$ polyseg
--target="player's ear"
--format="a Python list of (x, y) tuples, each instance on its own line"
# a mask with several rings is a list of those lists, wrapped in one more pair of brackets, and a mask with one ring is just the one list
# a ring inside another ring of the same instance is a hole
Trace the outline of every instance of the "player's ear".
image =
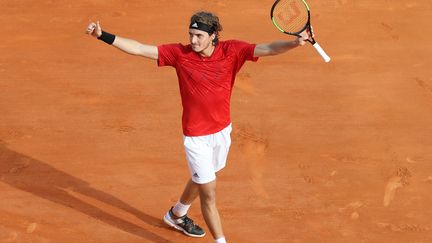
[(217, 38), (216, 33), (213, 33), (211, 36), (212, 44), (215, 45), (218, 43), (218, 36)]

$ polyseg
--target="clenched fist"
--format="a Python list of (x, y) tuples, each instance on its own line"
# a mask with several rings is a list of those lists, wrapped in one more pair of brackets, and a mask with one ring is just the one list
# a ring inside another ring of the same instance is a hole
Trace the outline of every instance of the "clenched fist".
[(89, 24), (86, 30), (86, 33), (97, 38), (101, 36), (102, 34), (102, 30), (100, 26), (99, 21), (98, 21), (95, 23), (93, 22)]

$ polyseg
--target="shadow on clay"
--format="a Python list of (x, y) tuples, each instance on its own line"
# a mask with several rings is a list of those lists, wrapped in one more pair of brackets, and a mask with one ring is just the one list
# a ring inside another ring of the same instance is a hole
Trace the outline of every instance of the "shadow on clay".
[(172, 242), (158, 235), (129, 222), (105, 212), (100, 209), (77, 198), (71, 195), (70, 191), (84, 195), (125, 211), (134, 215), (146, 223), (153, 226), (165, 228), (161, 220), (142, 212), (119, 199), (109, 194), (89, 186), (87, 182), (61, 171), (51, 166), (46, 163), (9, 149), (4, 142), (0, 140), (0, 181), (18, 189), (22, 190), (55, 203), (74, 209), (78, 211), (124, 231), (138, 236), (154, 242)]

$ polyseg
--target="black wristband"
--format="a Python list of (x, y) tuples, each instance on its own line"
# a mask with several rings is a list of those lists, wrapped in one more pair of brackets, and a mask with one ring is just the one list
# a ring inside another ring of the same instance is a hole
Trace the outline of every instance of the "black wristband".
[(101, 40), (106, 43), (110, 45), (112, 45), (114, 41), (116, 36), (107, 32), (106, 32), (102, 30), (102, 35), (96, 39), (98, 39)]

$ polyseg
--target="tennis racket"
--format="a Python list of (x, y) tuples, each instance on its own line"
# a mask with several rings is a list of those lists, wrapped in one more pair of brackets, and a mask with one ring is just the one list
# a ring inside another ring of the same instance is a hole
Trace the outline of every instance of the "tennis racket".
[(318, 53), (321, 55), (325, 62), (329, 62), (330, 58), (320, 46), (313, 38), (312, 30), (310, 22), (310, 14), (309, 7), (304, 0), (276, 0), (271, 9), (271, 19), (276, 28), (282, 32), (286, 34), (301, 37), (299, 34), (308, 29), (311, 34), (310, 38), (306, 40), (311, 43)]

